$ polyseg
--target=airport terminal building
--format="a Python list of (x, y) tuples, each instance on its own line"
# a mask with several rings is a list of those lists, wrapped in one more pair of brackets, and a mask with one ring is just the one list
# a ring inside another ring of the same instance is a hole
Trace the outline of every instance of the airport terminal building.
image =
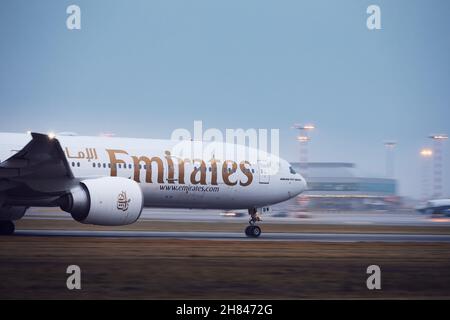
[(400, 199), (397, 195), (397, 188), (395, 179), (371, 177), (362, 177), (357, 175), (354, 163), (328, 162), (311, 162), (306, 164), (292, 163), (293, 168), (297, 171), (305, 175), (308, 183), (308, 191), (305, 192), (296, 199), (297, 204), (310, 210), (376, 210), (397, 208), (400, 204)]

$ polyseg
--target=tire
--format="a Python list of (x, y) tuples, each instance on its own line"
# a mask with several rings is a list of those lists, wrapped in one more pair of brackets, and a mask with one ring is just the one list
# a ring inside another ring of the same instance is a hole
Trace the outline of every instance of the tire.
[(252, 230), (250, 231), (252, 232), (251, 236), (257, 238), (255, 237), (259, 237), (261, 234), (261, 228), (258, 226), (253, 226)]
[(251, 236), (252, 230), (251, 231), (252, 227), (253, 226), (247, 226), (245, 230), (245, 234), (248, 236)]
[(13, 222), (11, 221), (0, 221), (0, 235), (11, 235), (13, 234), (15, 230), (15, 226)]

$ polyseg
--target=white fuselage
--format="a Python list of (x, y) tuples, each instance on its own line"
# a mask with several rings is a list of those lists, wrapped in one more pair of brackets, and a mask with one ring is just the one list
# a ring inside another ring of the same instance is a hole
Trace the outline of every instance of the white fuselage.
[[(109, 176), (116, 176), (134, 180), (140, 184), (144, 197), (144, 207), (204, 208), (217, 209), (240, 209), (265, 206), (284, 201), (297, 195), (306, 189), (306, 183), (303, 177), (293, 171), (288, 162), (273, 155), (266, 154), (263, 160), (252, 160), (244, 155), (231, 157), (206, 154), (202, 151), (199, 157), (195, 154), (182, 157), (175, 156), (174, 150), (182, 144), (194, 150), (199, 142), (125, 138), (68, 136), (57, 136), (75, 178), (80, 180)], [(0, 133), (0, 162), (6, 160), (24, 147), (32, 138), (27, 134)], [(278, 170), (267, 170), (270, 164)], [(216, 143), (219, 147), (228, 145)]]

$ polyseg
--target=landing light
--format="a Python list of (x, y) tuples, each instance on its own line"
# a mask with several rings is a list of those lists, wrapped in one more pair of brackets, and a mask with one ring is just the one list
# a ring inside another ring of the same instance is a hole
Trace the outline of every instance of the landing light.
[(421, 156), (426, 157), (431, 157), (433, 155), (433, 151), (430, 149), (422, 149), (420, 152)]
[(57, 135), (53, 132), (49, 132), (51, 133), (48, 133), (48, 138), (51, 140), (55, 138), (56, 136)]

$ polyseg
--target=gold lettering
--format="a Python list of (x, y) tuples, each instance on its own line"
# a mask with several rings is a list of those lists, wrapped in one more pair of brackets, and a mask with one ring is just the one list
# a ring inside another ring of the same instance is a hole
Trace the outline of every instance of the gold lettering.
[[(224, 183), (230, 186), (233, 186), (237, 184), (237, 180), (236, 182), (231, 182), (229, 179), (230, 176), (235, 173), (237, 169), (237, 163), (231, 160), (225, 160), (222, 167), (222, 176)], [(229, 162), (232, 166), (230, 170), (228, 170), (228, 166)]]
[[(200, 162), (200, 167), (198, 168), (194, 167), (194, 169), (191, 174), (190, 179), (191, 183), (195, 185), (198, 184), (206, 185), (206, 165), (204, 161), (203, 160), (195, 159), (193, 162), (193, 163), (195, 167), (195, 162)], [(197, 181), (196, 176), (199, 171), (200, 173), (200, 180), (198, 180)]]
[(134, 180), (139, 183), (140, 181), (140, 173), (139, 166), (141, 162), (145, 162), (146, 174), (146, 183), (152, 183), (152, 162), (156, 162), (158, 166), (158, 183), (164, 183), (163, 178), (164, 174), (164, 170), (163, 161), (158, 157), (152, 157), (151, 159), (145, 156), (138, 157), (134, 156), (132, 156), (135, 168), (134, 171)]
[(212, 185), (216, 185), (218, 184), (217, 179), (217, 162), (219, 162), (215, 159), (212, 159), (211, 162), (212, 173), (211, 178), (211, 183)]
[[(240, 169), (244, 174), (247, 178), (247, 182), (243, 183), (244, 182), (240, 181), (240, 185), (243, 186), (247, 186), (251, 184), (253, 180), (253, 175), (250, 168), (251, 164), (247, 161), (242, 161), (240, 164)], [(245, 165), (247, 165), (249, 166), (247, 169)]]
[[(179, 170), (178, 177), (178, 183), (181, 184), (185, 184), (185, 178), (184, 180), (185, 170), (184, 162), (180, 157), (178, 160), (178, 172)], [(189, 161), (188, 159), (185, 160)]]
[(124, 154), (128, 155), (128, 153), (126, 151), (122, 150), (110, 149), (106, 149), (107, 152), (109, 156), (111, 169), (110, 172), (110, 176), (117, 176), (117, 164), (123, 164), (127, 163), (123, 160), (118, 159), (116, 158), (116, 154)]
[(168, 183), (174, 184), (174, 167), (173, 160), (172, 160), (170, 151), (165, 151), (165, 157), (167, 161), (168, 165)]

